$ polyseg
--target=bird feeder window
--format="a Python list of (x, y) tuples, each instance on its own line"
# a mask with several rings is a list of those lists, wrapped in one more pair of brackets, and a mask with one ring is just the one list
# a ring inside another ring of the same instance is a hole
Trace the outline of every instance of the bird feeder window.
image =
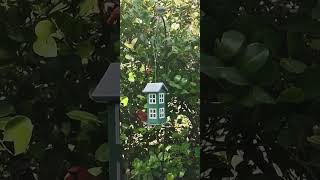
[(162, 104), (164, 103), (164, 93), (160, 93), (159, 96), (159, 103)]
[(149, 118), (152, 119), (157, 119), (157, 109), (154, 108), (150, 108), (149, 111)]
[(159, 111), (159, 118), (164, 118), (165, 116), (165, 108), (160, 108)]
[(156, 94), (149, 94), (149, 104), (156, 104)]

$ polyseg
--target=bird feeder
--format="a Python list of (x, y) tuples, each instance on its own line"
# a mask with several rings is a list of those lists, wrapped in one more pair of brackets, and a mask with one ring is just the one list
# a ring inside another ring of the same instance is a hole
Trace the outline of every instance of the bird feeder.
[(142, 92), (147, 94), (147, 124), (150, 125), (160, 125), (166, 122), (166, 117), (165, 113), (166, 109), (166, 94), (168, 90), (164, 83), (160, 82), (161, 83), (148, 83)]
[(93, 100), (99, 103), (105, 103), (107, 106), (107, 111), (108, 133), (108, 142), (110, 150), (109, 153), (109, 180), (120, 180), (120, 123), (119, 119), (120, 107), (120, 63), (112, 63), (102, 78), (94, 91), (93, 90), (92, 96)]

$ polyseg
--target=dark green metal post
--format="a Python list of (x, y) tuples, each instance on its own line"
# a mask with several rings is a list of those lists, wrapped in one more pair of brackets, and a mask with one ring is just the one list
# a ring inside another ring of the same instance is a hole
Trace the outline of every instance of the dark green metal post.
[(109, 153), (109, 180), (121, 180), (120, 173), (121, 164), (120, 163), (120, 122), (119, 117), (120, 109), (120, 63), (112, 63), (103, 77), (100, 81), (95, 90), (93, 91), (92, 96), (93, 100), (100, 103), (106, 103), (107, 105), (108, 135)]
[(110, 156), (109, 165), (109, 172), (110, 180), (120, 180), (120, 135), (119, 128), (120, 130), (119, 123), (119, 104), (110, 104), (108, 107), (108, 139), (110, 151), (109, 158)]

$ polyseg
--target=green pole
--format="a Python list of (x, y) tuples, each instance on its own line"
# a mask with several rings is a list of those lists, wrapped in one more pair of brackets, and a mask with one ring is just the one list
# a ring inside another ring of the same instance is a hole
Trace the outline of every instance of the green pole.
[(108, 107), (108, 136), (109, 150), (110, 148), (109, 155), (109, 179), (112, 180), (120, 180), (120, 132), (119, 111), (119, 104), (117, 103), (115, 104), (110, 104)]

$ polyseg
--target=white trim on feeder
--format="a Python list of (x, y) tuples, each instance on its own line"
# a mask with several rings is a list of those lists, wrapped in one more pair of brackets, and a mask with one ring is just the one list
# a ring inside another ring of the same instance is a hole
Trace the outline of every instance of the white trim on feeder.
[(159, 118), (164, 118), (165, 116), (165, 108), (159, 108)]
[(156, 99), (157, 95), (153, 93), (151, 94), (149, 94), (149, 104), (155, 104), (158, 102), (156, 101), (157, 97)]
[(164, 101), (165, 96), (165, 93), (159, 93), (159, 104), (164, 104), (165, 99)]
[(150, 108), (149, 111), (149, 118), (152, 119), (157, 119), (157, 109), (155, 108)]

